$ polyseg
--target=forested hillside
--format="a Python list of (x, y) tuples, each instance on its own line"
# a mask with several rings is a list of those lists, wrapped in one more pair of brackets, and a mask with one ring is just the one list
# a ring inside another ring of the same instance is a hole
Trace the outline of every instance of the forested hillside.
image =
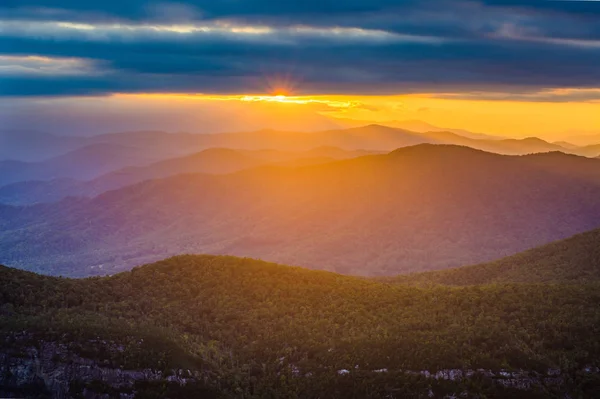
[[(14, 269), (0, 268), (1, 325), (5, 351), (43, 342), (63, 343), (68, 350), (105, 365), (120, 365), (124, 369), (190, 369), (198, 388), (226, 397), (352, 398), (415, 397), (465, 393), (490, 397), (548, 397), (552, 396), (591, 397), (598, 387), (596, 369), (599, 365), (600, 292), (598, 284), (566, 285), (510, 285), (422, 289), (232, 257), (180, 256), (110, 277), (75, 280), (46, 277)], [(434, 378), (427, 374), (445, 370), (446, 377)], [(456, 377), (473, 369), (474, 375)], [(122, 349), (110, 351), (111, 344)], [(97, 384), (94, 389), (109, 389)]]
[(400, 276), (387, 280), (401, 283), (418, 284), (468, 285), (498, 283), (582, 283), (600, 281), (600, 229), (580, 234), (568, 239), (553, 243), (489, 263), (446, 270)]

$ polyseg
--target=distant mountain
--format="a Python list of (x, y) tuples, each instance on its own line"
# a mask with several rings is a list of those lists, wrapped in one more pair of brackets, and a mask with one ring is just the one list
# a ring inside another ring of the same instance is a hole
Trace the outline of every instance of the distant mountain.
[[(523, 154), (529, 152), (560, 150), (567, 152), (572, 149), (538, 140), (537, 144), (533, 143), (533, 139), (517, 140), (508, 140), (503, 144), (497, 144), (498, 150), (492, 142), (502, 141), (502, 138), (474, 133), (458, 129), (444, 129), (418, 121), (408, 121), (392, 127), (375, 124), (356, 126), (350, 128), (313, 132), (297, 132), (270, 130), (262, 130), (246, 132), (212, 134), (170, 133), (158, 131), (146, 131), (105, 134), (89, 137), (70, 137), (36, 134), (27, 139), (17, 140), (17, 136), (11, 135), (12, 145), (8, 145), (8, 153), (23, 155), (23, 150), (37, 148), (53, 155), (62, 154), (79, 148), (96, 144), (106, 144), (136, 148), (151, 154), (158, 154), (162, 159), (192, 154), (210, 148), (225, 148), (255, 150), (268, 148), (283, 151), (307, 151), (313, 148), (327, 146), (350, 150), (388, 151), (405, 146), (426, 143), (437, 143), (466, 145), (490, 151), (497, 151), (508, 154)], [(446, 135), (440, 143), (436, 138), (436, 134)], [(9, 157), (4, 159), (19, 160), (24, 158)], [(25, 147), (19, 149), (14, 146)]]
[(437, 132), (451, 132), (467, 138), (488, 140), (503, 139), (503, 137), (481, 133), (476, 133), (461, 129), (456, 129), (440, 127), (431, 124), (420, 120), (406, 120), (400, 121), (396, 120), (380, 122), (369, 122), (357, 120), (340, 118), (335, 118), (335, 121), (344, 126), (349, 127), (359, 127), (368, 124), (379, 124), (385, 126), (403, 129), (420, 133)]
[[(52, 273), (76, 276), (111, 273), (174, 254), (187, 253), (228, 254), (257, 257), (291, 264), (318, 267), (347, 274), (386, 275), (447, 268), (493, 260), (600, 226), (600, 180), (580, 167), (568, 174), (559, 165), (562, 159), (578, 158), (561, 154), (548, 165), (538, 160), (540, 156), (503, 156), (456, 146), (421, 145), (401, 149), (385, 155), (374, 155), (320, 165), (297, 168), (266, 166), (227, 175), (183, 175), (142, 183), (106, 193), (91, 200), (66, 200), (59, 203), (22, 208), (0, 207), (0, 263)], [(587, 164), (597, 160), (581, 158)]]
[(488, 142), (486, 143), (489, 144), (496, 145), (496, 152), (500, 152), (516, 154), (524, 154), (539, 153), (555, 151), (559, 151), (570, 152), (569, 149), (563, 147), (556, 144), (553, 144), (536, 137), (530, 137), (522, 139), (507, 139), (498, 141)]
[(86, 182), (67, 178), (57, 178), (52, 180), (42, 181), (38, 180), (18, 182), (0, 186), (0, 204), (13, 205), (29, 205), (38, 203), (55, 202), (70, 196), (87, 196), (85, 190)]
[(560, 175), (574, 179), (582, 179), (591, 182), (600, 182), (600, 162), (595, 158), (582, 157), (571, 154), (566, 154), (562, 152), (549, 152), (545, 153), (537, 153), (521, 158), (531, 166)]
[(179, 256), (109, 277), (89, 279), (54, 278), (0, 266), (0, 389), (6, 397), (53, 397), (123, 397), (135, 392), (136, 397), (228, 399), (243, 398), (442, 398), (454, 396), (500, 398), (595, 398), (598, 391), (598, 327), (600, 323), (600, 292), (598, 284), (565, 285), (526, 285), (418, 288), (380, 283), (371, 280), (275, 264), (244, 258), (205, 256)]
[(581, 154), (582, 155), (592, 157), (596, 157), (600, 156), (600, 144), (593, 144), (595, 145), (590, 145), (577, 148), (577, 152)]
[(125, 166), (146, 164), (157, 160), (158, 156), (145, 150), (113, 144), (93, 144), (54, 158), (38, 162), (6, 161), (0, 161), (0, 185), (33, 180), (49, 180), (57, 178), (90, 179), (113, 170), (119, 169)]
[(55, 157), (84, 146), (86, 145), (85, 138), (59, 136), (41, 132), (29, 131), (0, 130), (0, 161), (8, 160), (28, 162), (36, 162)]
[(579, 146), (566, 141), (557, 141), (552, 143), (553, 144), (557, 145), (564, 148), (574, 150), (572, 149), (577, 149)]
[(321, 147), (303, 152), (296, 152), (272, 150), (236, 150), (220, 148), (208, 149), (195, 154), (161, 161), (146, 166), (128, 167), (106, 174), (89, 181), (81, 181), (61, 178), (48, 181), (30, 181), (14, 183), (0, 187), (0, 204), (23, 205), (48, 202), (56, 202), (68, 196), (83, 197), (92, 197), (107, 191), (148, 180), (162, 178), (180, 174), (193, 173), (226, 174), (261, 165), (270, 164), (285, 166), (302, 166), (318, 164), (365, 155), (373, 153), (368, 151), (348, 151), (333, 147)]
[(600, 133), (597, 131), (567, 131), (554, 136), (561, 137), (561, 140), (567, 141), (576, 145), (581, 146), (586, 146), (595, 144), (600, 143)]
[(390, 151), (400, 147), (424, 143), (435, 143), (433, 139), (413, 131), (374, 124), (345, 129), (338, 129), (314, 132), (301, 132), (281, 131), (266, 129), (257, 131), (213, 134), (171, 133), (156, 131), (128, 132), (100, 135), (86, 138), (86, 144), (108, 144), (133, 147), (153, 152), (170, 153), (174, 155), (184, 155), (210, 148), (225, 148), (251, 150), (274, 149), (282, 151), (306, 151), (319, 147), (335, 147), (346, 150)]
[(505, 283), (582, 283), (600, 281), (600, 229), (580, 234), (570, 238), (549, 244), (489, 263), (434, 272), (420, 273), (397, 277), (390, 280), (395, 282), (421, 285), (425, 284), (466, 285)]
[(499, 139), (489, 140), (475, 139), (464, 137), (452, 132), (444, 131), (438, 132), (428, 132), (423, 134), (428, 140), (428, 142), (467, 146), (476, 149), (508, 155), (522, 155), (547, 152), (559, 151), (568, 153), (574, 151), (555, 144), (549, 143), (541, 139), (533, 137), (521, 139)]
[(444, 144), (463, 145), (478, 149), (510, 155), (519, 155), (539, 152), (558, 151), (570, 152), (570, 150), (537, 138), (515, 139), (501, 139), (487, 140), (469, 138), (450, 131), (438, 131), (421, 133), (399, 128), (374, 124), (360, 127), (311, 133), (301, 133), (265, 131), (237, 134), (226, 134), (221, 137), (212, 137), (223, 146), (235, 148), (246, 148), (257, 143), (269, 143), (268, 147), (280, 149), (301, 148), (320, 146), (333, 146), (348, 150), (390, 151), (399, 148), (420, 144)]

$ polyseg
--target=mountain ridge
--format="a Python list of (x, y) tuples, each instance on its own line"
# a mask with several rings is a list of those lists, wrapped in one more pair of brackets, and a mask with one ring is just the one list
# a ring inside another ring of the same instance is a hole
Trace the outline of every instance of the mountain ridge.
[(525, 251), (521, 253), (489, 263), (462, 267), (440, 271), (400, 276), (388, 280), (392, 282), (417, 285), (430, 284), (457, 285), (455, 286), (482, 284), (515, 283), (567, 283), (571, 284), (592, 282), (600, 280), (600, 228), (592, 231), (581, 233), (569, 238)]
[[(45, 272), (59, 274), (68, 271), (73, 275), (113, 274), (123, 267), (130, 267), (180, 253), (206, 253), (248, 256), (303, 266), (319, 265), (326, 269), (347, 274), (391, 275), (403, 272), (430, 270), (490, 261), (600, 226), (600, 178), (589, 172), (588, 163), (596, 160), (585, 160), (572, 173), (564, 174), (538, 160), (537, 156), (505, 156), (457, 146), (422, 145), (401, 149), (385, 155), (375, 155), (298, 168), (263, 166), (226, 175), (183, 175), (145, 182), (105, 193), (91, 200), (78, 200), (10, 209), (0, 235), (2, 263), (45, 268), (51, 258), (54, 269)], [(84, 267), (78, 259), (87, 259)], [(42, 226), (35, 220), (45, 220)]]
[(323, 163), (370, 154), (375, 152), (357, 150), (353, 151), (343, 150), (336, 147), (318, 147), (305, 152), (290, 152), (275, 150), (235, 150), (227, 148), (209, 148), (193, 154), (162, 160), (143, 166), (131, 166), (112, 171), (87, 181), (78, 181), (73, 179), (61, 178), (45, 181), (36, 181), (18, 182), (0, 187), (0, 203), (16, 205), (27, 205), (48, 202), (55, 202), (69, 196), (86, 197), (93, 197), (104, 192), (120, 188), (143, 181), (190, 173), (226, 174), (249, 168), (271, 163), (289, 167)]
[(144, 151), (131, 147), (116, 144), (96, 143), (76, 149), (59, 156), (39, 162), (7, 161), (0, 161), (0, 185), (32, 180), (50, 180), (54, 178), (64, 178), (81, 179), (92, 178), (115, 169), (130, 165), (149, 163), (161, 157), (155, 154), (149, 154)]
[[(536, 284), (419, 288), (388, 284), (350, 276), (228, 256), (185, 256), (171, 258), (108, 277), (81, 279), (55, 278), (0, 266), (0, 354), (8, 361), (0, 378), (4, 389), (18, 389), (33, 378), (54, 372), (51, 383), (72, 395), (85, 389), (88, 393), (159, 392), (172, 398), (209, 397), (226, 399), (238, 397), (317, 397), (321, 395), (337, 399), (350, 397), (381, 398), (393, 393), (405, 397), (432, 396), (444, 397), (455, 392), (501, 398), (563, 396), (593, 397), (599, 352), (596, 335), (600, 321), (598, 284), (564, 285)], [(126, 374), (157, 382), (141, 384), (126, 378)], [(39, 385), (29, 386), (33, 394), (46, 387), (43, 377)], [(23, 353), (37, 353), (35, 365)], [(55, 356), (47, 356), (39, 350), (50, 351)], [(178, 383), (189, 386), (183, 392)]]

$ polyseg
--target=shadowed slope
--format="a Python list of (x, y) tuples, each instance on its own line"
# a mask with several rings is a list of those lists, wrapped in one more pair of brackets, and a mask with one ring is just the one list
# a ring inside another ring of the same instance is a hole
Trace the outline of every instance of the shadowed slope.
[(568, 239), (546, 245), (490, 263), (434, 272), (422, 273), (396, 277), (390, 280), (397, 283), (421, 284), (469, 285), (497, 283), (583, 283), (600, 280), (600, 229), (580, 234)]

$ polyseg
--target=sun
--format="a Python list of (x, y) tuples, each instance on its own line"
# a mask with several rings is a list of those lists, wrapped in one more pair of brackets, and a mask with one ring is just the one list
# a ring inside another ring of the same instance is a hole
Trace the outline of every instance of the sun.
[(273, 100), (279, 102), (285, 102), (287, 97), (287, 96), (282, 94), (278, 94), (274, 96), (273, 95)]

